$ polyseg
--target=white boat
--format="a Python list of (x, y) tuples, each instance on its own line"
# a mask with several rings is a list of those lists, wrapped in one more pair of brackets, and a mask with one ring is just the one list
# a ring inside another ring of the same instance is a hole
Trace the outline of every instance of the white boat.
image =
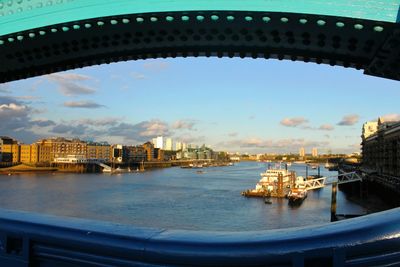
[(254, 189), (246, 190), (241, 194), (248, 197), (263, 197), (267, 196), (280, 197), (285, 197), (288, 192), (291, 188), (300, 188), (305, 187), (305, 179), (301, 176), (296, 177), (295, 172), (292, 172), (285, 169), (267, 169), (266, 172), (260, 174), (261, 178)]
[(289, 204), (293, 204), (291, 205), (297, 204), (301, 204), (307, 196), (307, 190), (304, 188), (292, 188), (288, 194)]
[(276, 185), (278, 182), (278, 178), (281, 174), (282, 176), (282, 181), (285, 185), (285, 183), (289, 183), (291, 174), (288, 170), (284, 169), (269, 169), (265, 172), (260, 174), (261, 178), (257, 184), (256, 183), (256, 188), (253, 190), (256, 192), (272, 191), (275, 189)]
[(327, 161), (324, 166), (326, 169), (333, 168), (335, 165), (331, 163), (330, 163)]

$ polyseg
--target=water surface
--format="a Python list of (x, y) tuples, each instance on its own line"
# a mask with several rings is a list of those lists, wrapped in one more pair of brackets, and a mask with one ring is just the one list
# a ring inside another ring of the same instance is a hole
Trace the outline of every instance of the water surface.
[[(50, 214), (116, 222), (138, 226), (175, 229), (232, 231), (249, 231), (293, 227), (330, 222), (330, 209), (331, 187), (310, 191), (306, 200), (298, 207), (289, 207), (286, 199), (272, 199), (272, 205), (265, 204), (263, 199), (242, 197), (240, 193), (246, 189), (253, 188), (260, 178), (259, 174), (267, 169), (266, 163), (242, 162), (232, 166), (207, 168), (200, 174), (193, 169), (170, 168), (147, 171), (143, 173), (105, 174), (22, 174), (0, 177), (0, 208), (28, 211)], [(345, 195), (338, 191), (337, 213), (357, 214), (365, 212), (363, 208), (346, 200)], [(305, 166), (293, 164), (290, 169), (296, 171), (298, 175), (305, 175)], [(334, 175), (338, 172), (330, 172), (321, 167), (322, 175)], [(316, 174), (316, 170), (310, 170), (310, 174)]]

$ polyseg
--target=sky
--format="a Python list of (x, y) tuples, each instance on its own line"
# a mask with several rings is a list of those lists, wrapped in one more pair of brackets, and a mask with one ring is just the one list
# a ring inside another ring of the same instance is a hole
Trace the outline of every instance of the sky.
[(314, 146), (322, 153), (349, 153), (359, 151), (362, 124), (367, 121), (375, 120), (380, 116), (393, 120), (400, 120), (400, 82), (364, 75), (362, 71), (311, 63), (258, 59), (200, 58), (177, 58), (130, 61), (90, 67), (42, 76), (0, 85), (0, 135), (7, 135), (25, 143), (31, 143), (40, 138), (62, 136), (69, 138), (76, 137), (84, 140), (103, 141), (133, 145), (140, 144), (160, 135), (188, 143), (211, 146), (214, 150), (247, 153), (298, 153), (299, 147), (305, 147), (308, 154)]

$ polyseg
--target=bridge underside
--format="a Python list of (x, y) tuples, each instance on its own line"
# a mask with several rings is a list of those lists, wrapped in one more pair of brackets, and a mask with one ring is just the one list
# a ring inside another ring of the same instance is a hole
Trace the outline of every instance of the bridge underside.
[(189, 12), (165, 12), (124, 15), (89, 19), (48, 26), (11, 34), (0, 36), (0, 83), (86, 66), (122, 61), (152, 58), (212, 56), (223, 57), (242, 57), (286, 59), (296, 61), (313, 62), (355, 68), (364, 70), (365, 74), (392, 79), (400, 80), (400, 25), (396, 23), (341, 17), (273, 12), (217, 11), (193, 11)]

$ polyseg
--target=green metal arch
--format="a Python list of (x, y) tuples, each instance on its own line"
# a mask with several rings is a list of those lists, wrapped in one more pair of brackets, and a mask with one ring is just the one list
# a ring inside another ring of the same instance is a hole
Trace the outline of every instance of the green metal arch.
[(249, 1), (235, 0), (134, 0), (0, 0), (0, 81), (9, 81), (62, 70), (115, 61), (153, 57), (198, 56), (245, 56), (299, 60), (364, 69), (367, 74), (400, 80), (400, 75), (400, 29), (400, 0), (352, 0), (321, 1), (315, 0), (253, 0)]

